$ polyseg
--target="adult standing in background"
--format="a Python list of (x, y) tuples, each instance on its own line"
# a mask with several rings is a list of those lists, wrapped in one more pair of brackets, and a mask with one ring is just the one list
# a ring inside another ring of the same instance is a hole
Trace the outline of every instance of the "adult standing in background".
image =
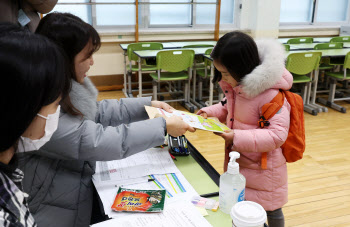
[(15, 24), (19, 24), (24, 27), (27, 27), (30, 31), (34, 32), (36, 29), (40, 21), (39, 13), (45, 14), (51, 11), (55, 6), (58, 0), (0, 0), (0, 22), (10, 22)]

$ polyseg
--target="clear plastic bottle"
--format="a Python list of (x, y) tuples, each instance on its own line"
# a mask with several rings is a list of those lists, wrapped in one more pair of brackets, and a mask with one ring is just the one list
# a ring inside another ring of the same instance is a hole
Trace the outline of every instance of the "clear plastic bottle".
[(239, 173), (239, 165), (236, 161), (241, 155), (237, 152), (230, 152), (229, 157), (230, 155), (230, 160), (228, 164), (227, 172), (226, 172), (220, 176), (219, 197), (219, 206), (221, 211), (229, 215), (232, 208), (237, 202), (244, 201), (246, 180), (244, 176)]

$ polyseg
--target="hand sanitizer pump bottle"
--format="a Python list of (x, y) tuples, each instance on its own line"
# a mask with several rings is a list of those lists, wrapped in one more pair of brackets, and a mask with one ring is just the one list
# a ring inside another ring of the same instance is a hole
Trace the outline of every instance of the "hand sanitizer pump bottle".
[(222, 212), (227, 213), (225, 214), (230, 214), (231, 209), (237, 202), (244, 201), (246, 180), (244, 176), (239, 173), (239, 165), (236, 161), (241, 155), (237, 152), (230, 152), (229, 156), (230, 160), (228, 164), (227, 172), (226, 172), (220, 176), (219, 201), (219, 206)]

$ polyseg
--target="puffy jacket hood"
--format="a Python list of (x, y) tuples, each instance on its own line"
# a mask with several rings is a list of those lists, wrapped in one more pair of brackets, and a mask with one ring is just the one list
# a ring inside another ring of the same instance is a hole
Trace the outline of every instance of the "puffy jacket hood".
[(257, 43), (261, 64), (255, 68), (252, 72), (244, 77), (242, 81), (242, 90), (247, 96), (251, 98), (255, 97), (263, 92), (268, 89), (272, 88), (288, 90), (292, 87), (293, 79), (290, 73), (285, 73), (285, 51), (282, 45), (278, 41), (272, 40), (261, 40), (256, 42)]

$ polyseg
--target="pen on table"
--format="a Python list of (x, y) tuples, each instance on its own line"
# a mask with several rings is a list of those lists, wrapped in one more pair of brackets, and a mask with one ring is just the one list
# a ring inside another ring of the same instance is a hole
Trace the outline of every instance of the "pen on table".
[(212, 197), (219, 196), (219, 192), (215, 192), (211, 193), (200, 195), (202, 197), (208, 198)]
[[(122, 184), (120, 184), (119, 186), (130, 185), (131, 184), (145, 183), (150, 182), (152, 182), (156, 179), (146, 179), (148, 180), (139, 181), (129, 182)], [(115, 186), (115, 187), (119, 187), (117, 186), (119, 185), (116, 185)]]
[(177, 161), (176, 157), (169, 153), (172, 159), (176, 161)]

